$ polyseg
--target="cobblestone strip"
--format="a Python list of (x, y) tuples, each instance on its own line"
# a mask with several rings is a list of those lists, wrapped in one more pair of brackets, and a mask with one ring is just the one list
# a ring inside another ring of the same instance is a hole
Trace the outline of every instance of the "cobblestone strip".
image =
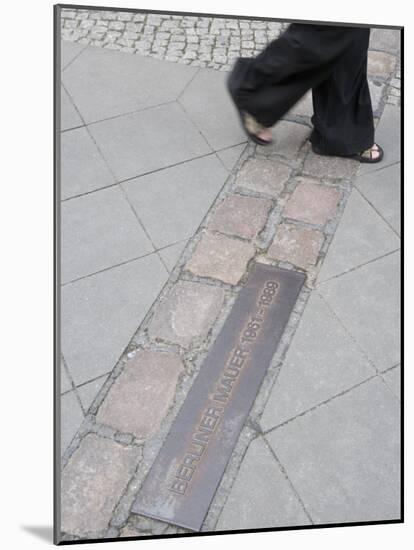
[(229, 71), (235, 57), (257, 55), (268, 42), (278, 37), (287, 24), (270, 21), (245, 20), (187, 16), (180, 16), (108, 11), (71, 10), (61, 9), (61, 39), (128, 52), (195, 66)]

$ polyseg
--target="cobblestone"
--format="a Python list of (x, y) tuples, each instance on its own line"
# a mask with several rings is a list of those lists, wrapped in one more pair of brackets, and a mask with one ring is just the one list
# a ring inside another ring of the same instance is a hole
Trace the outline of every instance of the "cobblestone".
[(222, 289), (186, 281), (179, 281), (174, 287), (166, 300), (159, 305), (149, 326), (148, 333), (152, 339), (161, 339), (187, 348), (197, 339), (202, 339), (206, 337), (219, 312), (224, 300), (224, 293)]
[(245, 272), (248, 262), (255, 255), (255, 250), (252, 244), (217, 234), (207, 233), (203, 235), (186, 267), (189, 271), (198, 276), (214, 278), (226, 283), (234, 285), (238, 283)]
[(242, 168), (237, 176), (236, 183), (237, 188), (242, 188), (261, 193), (264, 193), (273, 197), (279, 196), (283, 189), (291, 174), (291, 168), (279, 162), (272, 160), (260, 158), (254, 158), (247, 161)]
[(274, 240), (268, 252), (268, 256), (272, 259), (288, 262), (301, 268), (306, 269), (316, 264), (319, 252), (322, 246), (324, 238), (320, 231), (301, 227), (287, 223), (284, 223), (278, 226)]
[(317, 184), (307, 179), (303, 179), (296, 188), (288, 201), (283, 213), (286, 217), (314, 224), (323, 225), (330, 219), (334, 217), (338, 203), (341, 197), (340, 191), (334, 188)]
[[(119, 431), (132, 434), (138, 438), (145, 438), (157, 431), (174, 397), (178, 378), (184, 367), (179, 357), (172, 354), (143, 350), (136, 354), (127, 364), (125, 368), (116, 380), (102, 404), (97, 415), (97, 421), (110, 426)], [(154, 408), (154, 403), (158, 404)]]

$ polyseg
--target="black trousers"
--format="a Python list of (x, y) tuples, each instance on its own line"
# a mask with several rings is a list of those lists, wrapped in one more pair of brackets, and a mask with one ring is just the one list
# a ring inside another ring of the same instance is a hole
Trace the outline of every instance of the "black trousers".
[(273, 41), (255, 58), (238, 58), (229, 79), (229, 85), (238, 108), (250, 113), (258, 122), (267, 127), (273, 126), (307, 91), (312, 88), (314, 114), (312, 118), (313, 130), (310, 140), (322, 153), (334, 155), (351, 155), (371, 147), (374, 143), (374, 126), (371, 100), (367, 79), (367, 57), (370, 29), (323, 25), (291, 24), (279, 38)]

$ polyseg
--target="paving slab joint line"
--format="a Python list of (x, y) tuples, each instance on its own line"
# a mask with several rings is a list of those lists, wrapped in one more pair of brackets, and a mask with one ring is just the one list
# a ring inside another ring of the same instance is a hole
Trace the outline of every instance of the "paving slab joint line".
[(283, 475), (287, 481), (296, 497), (299, 503), (310, 522), (313, 526), (315, 524), (312, 517), (310, 513), (307, 509), (305, 504), (303, 500), (295, 486), (289, 477), (287, 471), (281, 462), (273, 448), (268, 441), (266, 437), (262, 437), (268, 449), (278, 465)]
[(389, 222), (379, 211), (358, 187), (354, 187), (363, 200), (364, 201), (366, 201), (369, 205), (376, 213), (386, 224), (393, 232), (399, 239), (401, 236)]

